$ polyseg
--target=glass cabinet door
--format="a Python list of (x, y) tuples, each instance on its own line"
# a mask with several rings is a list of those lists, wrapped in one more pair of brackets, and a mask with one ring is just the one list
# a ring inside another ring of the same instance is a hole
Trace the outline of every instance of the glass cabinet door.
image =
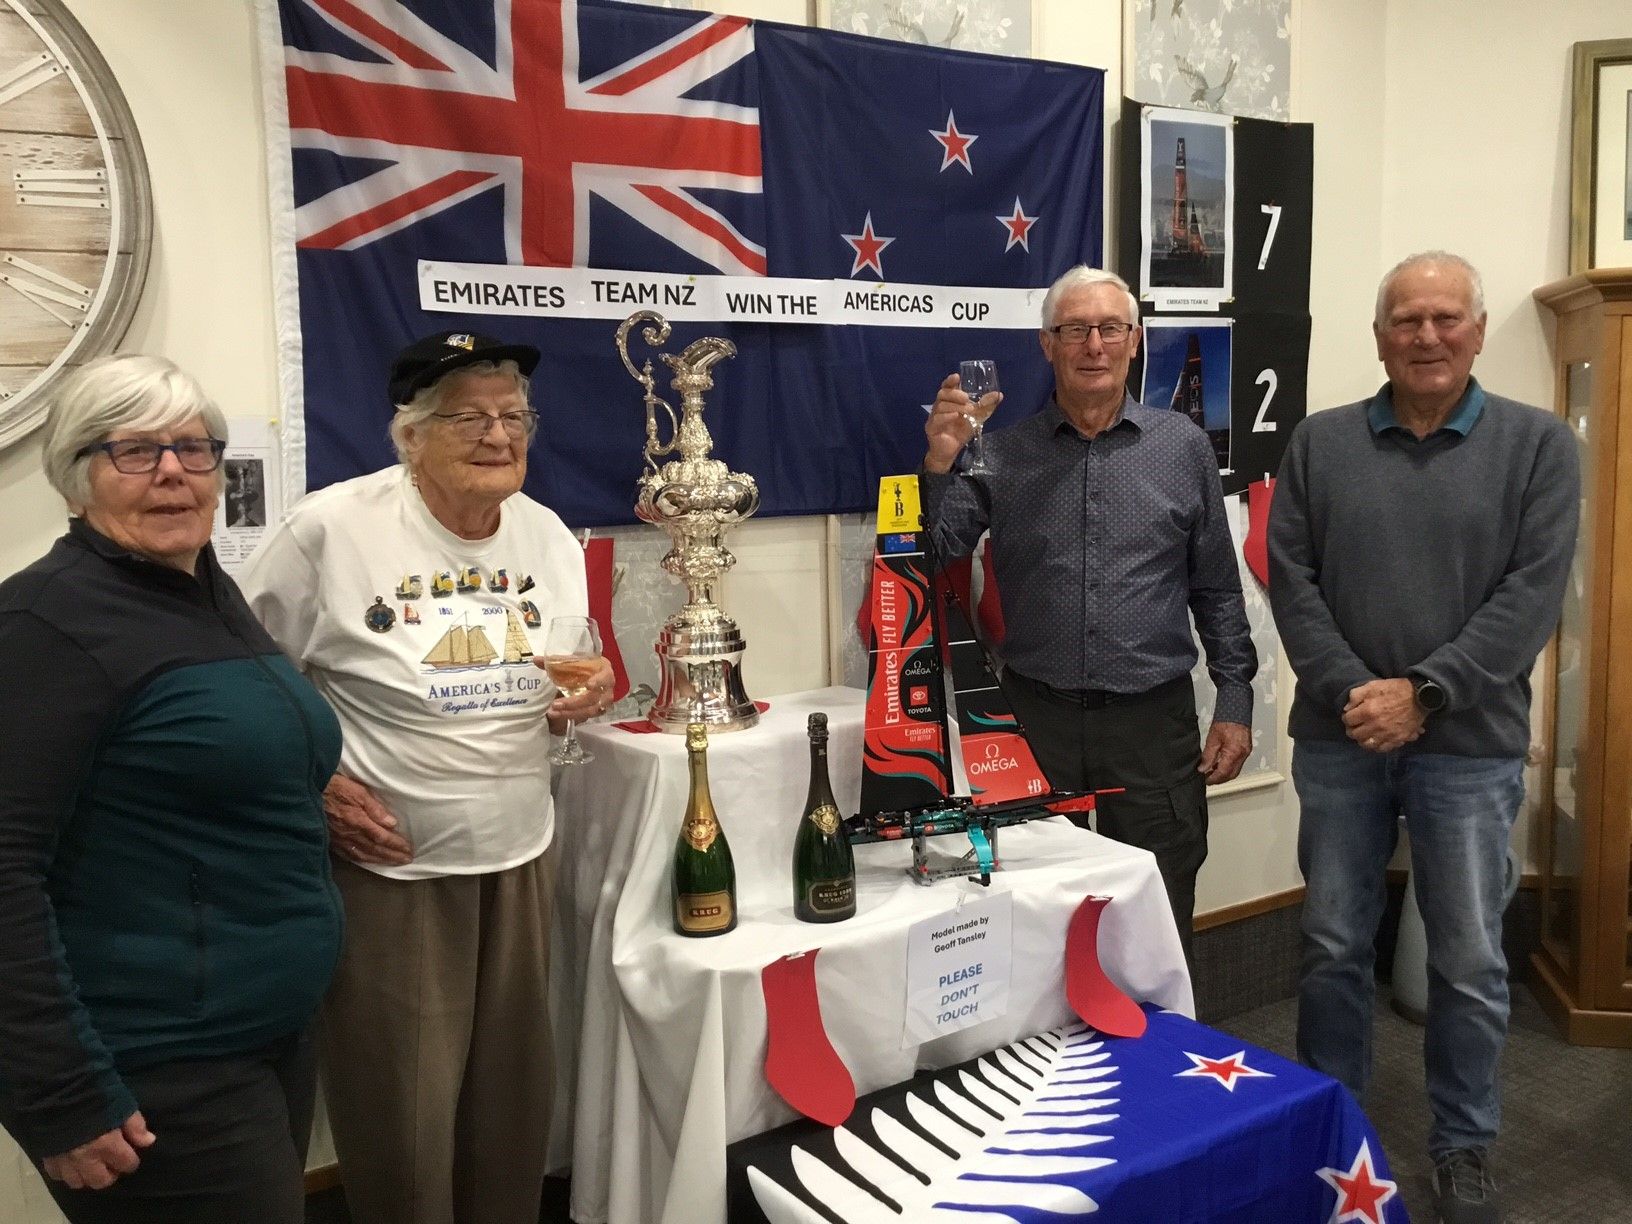
[(1566, 418), (1580, 448), (1582, 479), (1582, 510), (1578, 540), (1564, 597), (1555, 663), (1552, 801), (1544, 859), (1542, 940), (1572, 981), (1579, 982), (1581, 884), (1586, 816), (1578, 800), (1578, 779), (1582, 761), (1589, 678), (1593, 667), (1587, 583), (1592, 549), (1593, 521), (1588, 509), (1592, 505), (1593, 437), (1590, 418), (1593, 376), (1591, 362), (1573, 363), (1566, 368)]

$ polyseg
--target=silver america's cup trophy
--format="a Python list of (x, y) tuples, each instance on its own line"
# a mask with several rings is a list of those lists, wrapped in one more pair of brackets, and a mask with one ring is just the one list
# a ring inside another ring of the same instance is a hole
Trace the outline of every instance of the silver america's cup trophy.
[[(619, 325), (615, 341), (625, 367), (645, 389), (646, 426), (645, 469), (638, 483), (636, 516), (667, 531), (673, 543), (660, 565), (686, 584), (688, 601), (667, 620), (655, 645), (661, 669), (660, 690), (648, 716), (661, 731), (684, 734), (689, 723), (703, 723), (716, 732), (752, 727), (759, 714), (744, 688), (740, 667), (746, 644), (736, 624), (716, 603), (716, 584), (736, 560), (722, 542), (727, 529), (755, 514), (761, 501), (755, 480), (710, 456), (713, 441), (703, 421), (703, 394), (713, 386), (711, 367), (736, 353), (735, 345), (721, 337), (696, 339), (677, 356), (659, 350), (660, 359), (675, 373), (671, 386), (682, 395), (680, 413), (656, 392), (650, 359), (638, 370), (628, 354), (629, 332), (639, 325), (646, 344), (656, 350), (669, 338), (670, 323), (654, 311), (640, 310)], [(658, 439), (658, 408), (666, 412), (672, 429), (667, 442)], [(659, 458), (678, 453), (679, 457), (659, 465)]]

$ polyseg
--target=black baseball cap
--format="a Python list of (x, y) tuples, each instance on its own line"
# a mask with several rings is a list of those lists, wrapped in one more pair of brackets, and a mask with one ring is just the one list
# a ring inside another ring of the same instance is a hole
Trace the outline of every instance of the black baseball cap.
[(507, 343), (478, 333), (446, 331), (423, 338), (405, 347), (392, 361), (388, 386), (392, 404), (397, 407), (408, 403), (417, 392), (457, 369), (480, 362), (514, 361), (523, 375), (530, 375), (540, 361), (541, 351), (529, 345)]

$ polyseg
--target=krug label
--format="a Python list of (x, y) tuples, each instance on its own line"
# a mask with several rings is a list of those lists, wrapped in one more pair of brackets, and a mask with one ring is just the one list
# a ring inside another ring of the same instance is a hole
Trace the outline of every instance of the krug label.
[(831, 913), (849, 909), (854, 904), (854, 882), (851, 878), (827, 881), (815, 881), (807, 886), (806, 900), (810, 908), (817, 913)]
[(733, 915), (733, 905), (730, 893), (726, 891), (682, 895), (676, 898), (676, 920), (679, 927), (685, 931), (702, 932), (722, 930), (730, 925)]

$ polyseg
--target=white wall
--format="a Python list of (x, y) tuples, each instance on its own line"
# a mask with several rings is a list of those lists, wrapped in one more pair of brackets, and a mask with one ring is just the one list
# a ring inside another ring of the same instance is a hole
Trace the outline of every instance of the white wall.
[(1482, 270), (1489, 317), (1485, 350), (1475, 368), (1482, 382), (1503, 394), (1551, 407), (1553, 384), (1541, 309), (1532, 301), (1530, 291), (1568, 271), (1571, 48), (1577, 41), (1632, 37), (1632, 7), (1606, 0), (1579, 0), (1536, 8), (1511, 0), (1440, 0), (1400, 7), (1400, 16), (1389, 23), (1386, 53), (1390, 76), (1385, 108), (1383, 243), (1388, 256), (1436, 246), (1457, 250)]

